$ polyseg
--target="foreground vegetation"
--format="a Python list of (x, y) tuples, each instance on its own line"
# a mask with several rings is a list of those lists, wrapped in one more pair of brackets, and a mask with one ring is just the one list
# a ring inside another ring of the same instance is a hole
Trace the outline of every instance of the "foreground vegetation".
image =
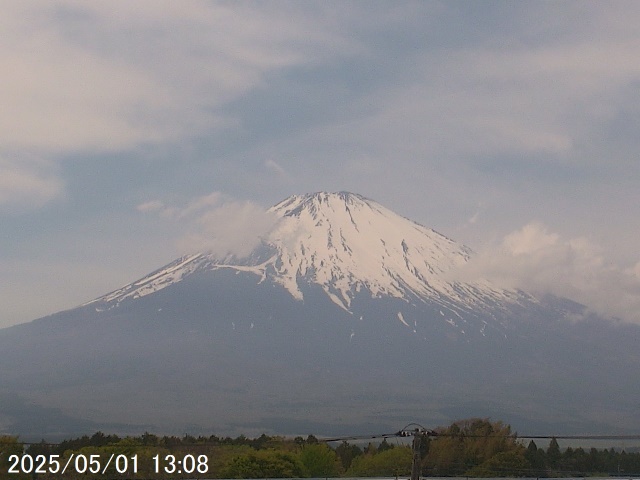
[[(34, 458), (56, 458), (62, 466), (71, 458), (99, 458), (104, 466), (107, 458), (120, 455), (130, 459), (135, 455), (137, 473), (125, 472), (120, 474), (112, 463), (105, 471), (80, 473), (71, 468), (62, 475), (49, 472), (36, 475), (24, 473), (8, 474), (10, 455), (23, 455), (23, 446), (16, 437), (0, 437), (0, 477), (5, 478), (63, 478), (71, 480), (77, 478), (241, 478), (350, 477), (406, 477), (410, 475), (412, 459), (411, 446), (393, 439), (361, 446), (344, 441), (335, 445), (329, 445), (312, 436), (291, 439), (265, 435), (252, 439), (242, 436), (235, 438), (158, 436), (147, 433), (138, 437), (123, 438), (99, 432), (93, 435), (65, 441), (59, 444), (38, 443), (30, 445), (24, 452)], [(469, 419), (435, 430), (433, 435), (423, 436), (420, 447), (422, 476), (517, 477), (549, 477), (621, 474), (629, 475), (640, 472), (640, 453), (630, 453), (611, 449), (586, 451), (581, 448), (561, 450), (554, 438), (546, 448), (539, 448), (533, 441), (525, 444), (514, 435), (508, 425), (483, 419)], [(188, 473), (180, 473), (181, 465), (166, 463), (165, 458), (191, 460)]]

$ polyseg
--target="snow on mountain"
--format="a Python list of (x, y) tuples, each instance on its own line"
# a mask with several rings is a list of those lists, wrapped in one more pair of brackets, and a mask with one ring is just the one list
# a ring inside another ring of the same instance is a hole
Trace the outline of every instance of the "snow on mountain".
[(487, 283), (468, 284), (447, 280), (444, 274), (465, 264), (473, 253), (470, 249), (432, 230), (398, 215), (379, 204), (356, 194), (342, 192), (333, 194), (323, 193), (290, 197), (270, 209), (282, 219), (268, 237), (268, 243), (278, 249), (274, 280), (282, 284), (297, 298), (303, 296), (298, 285), (303, 281), (319, 284), (336, 304), (348, 310), (354, 294), (362, 289), (368, 290), (373, 297), (388, 296), (409, 300), (426, 299), (447, 306), (454, 304), (473, 306), (517, 300), (521, 293), (493, 288)]
[[(110, 309), (126, 299), (135, 299), (146, 296), (173, 284), (180, 281), (208, 261), (207, 257), (201, 254), (194, 254), (182, 257), (143, 278), (90, 302), (84, 305), (99, 304), (108, 304)], [(100, 310), (100, 306), (95, 309)]]
[(349, 193), (317, 193), (290, 197), (268, 210), (278, 220), (251, 254), (242, 258), (201, 253), (184, 256), (143, 278), (85, 305), (0, 331), (2, 400), (12, 406), (5, 422), (15, 432), (30, 432), (36, 439), (48, 432), (68, 432), (79, 424), (96, 431), (129, 425), (136, 431), (184, 431), (185, 424), (220, 432), (272, 431), (277, 434), (320, 433), (337, 436), (336, 427), (360, 431), (380, 421), (386, 430), (401, 418), (423, 418), (422, 423), (475, 416), (500, 418), (544, 431), (554, 427), (577, 433), (637, 430), (640, 387), (638, 380), (640, 327), (602, 321), (583, 312), (582, 306), (561, 298), (535, 298), (521, 291), (500, 289), (485, 282), (454, 281), (454, 271), (474, 257), (471, 250), (368, 199)]
[(487, 282), (464, 283), (450, 280), (445, 274), (465, 264), (473, 254), (470, 249), (432, 230), (400, 216), (379, 204), (356, 194), (346, 192), (334, 193), (319, 193), (291, 196), (268, 210), (280, 219), (263, 238), (263, 245), (246, 258), (231, 256), (221, 259), (205, 252), (182, 257), (159, 270), (90, 303), (100, 304), (97, 308), (112, 308), (124, 300), (143, 297), (178, 282), (197, 271), (227, 268), (254, 273), (263, 281), (267, 279), (281, 285), (296, 299), (303, 300), (302, 287), (306, 284), (318, 284), (334, 303), (346, 311), (350, 311), (352, 300), (358, 294), (365, 292), (372, 297), (394, 297), (410, 302), (420, 301), (438, 304), (452, 312), (494, 310), (504, 305), (535, 301), (532, 297), (517, 291), (495, 288)]

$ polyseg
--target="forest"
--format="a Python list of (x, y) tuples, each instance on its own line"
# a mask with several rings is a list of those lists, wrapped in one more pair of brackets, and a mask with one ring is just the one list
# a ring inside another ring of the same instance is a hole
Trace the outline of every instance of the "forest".
[[(98, 432), (91, 436), (85, 436), (53, 444), (44, 441), (27, 445), (14, 436), (0, 436), (0, 478), (24, 479), (149, 478), (257, 478), (406, 477), (410, 475), (413, 455), (411, 442), (404, 438), (391, 438), (366, 442), (343, 441), (327, 442), (313, 436), (290, 438), (262, 435), (258, 438), (205, 436), (159, 436), (148, 433), (138, 436), (121, 437)], [(640, 452), (611, 447), (607, 449), (560, 448), (556, 438), (551, 438), (548, 445), (539, 446), (533, 441), (518, 438), (508, 425), (486, 419), (475, 418), (462, 420), (421, 434), (419, 449), (421, 477), (539, 477), (630, 476), (640, 474)], [(61, 475), (62, 465), (72, 466)]]

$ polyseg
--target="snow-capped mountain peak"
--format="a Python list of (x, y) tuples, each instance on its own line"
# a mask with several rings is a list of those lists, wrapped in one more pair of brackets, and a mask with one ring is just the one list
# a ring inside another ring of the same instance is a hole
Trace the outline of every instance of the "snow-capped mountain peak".
[(438, 233), (400, 216), (373, 201), (352, 193), (322, 193), (289, 197), (269, 210), (282, 218), (266, 241), (277, 249), (277, 261), (274, 279), (284, 285), (295, 297), (302, 298), (298, 283), (302, 281), (319, 284), (334, 301), (345, 308), (349, 307), (353, 294), (365, 287), (373, 296), (386, 295), (398, 297), (433, 295), (439, 288), (449, 290), (439, 278), (441, 274), (466, 262), (470, 254), (469, 250)]
[(488, 309), (506, 302), (519, 302), (523, 293), (495, 288), (487, 283), (461, 283), (449, 280), (445, 274), (466, 263), (472, 254), (470, 249), (432, 230), (399, 215), (371, 200), (356, 194), (345, 192), (334, 193), (321, 192), (313, 194), (293, 195), (267, 210), (279, 219), (271, 230), (264, 235), (262, 245), (245, 258), (229, 257), (222, 259), (206, 253), (185, 256), (141, 279), (94, 301), (111, 308), (126, 299), (133, 299), (153, 293), (177, 282), (198, 271), (205, 270), (230, 269), (257, 274), (259, 281), (269, 280), (281, 285), (296, 299), (304, 300), (304, 286), (319, 285), (334, 303), (349, 312), (354, 296), (363, 293), (376, 297), (388, 296), (412, 302), (417, 300), (435, 303), (452, 312)]

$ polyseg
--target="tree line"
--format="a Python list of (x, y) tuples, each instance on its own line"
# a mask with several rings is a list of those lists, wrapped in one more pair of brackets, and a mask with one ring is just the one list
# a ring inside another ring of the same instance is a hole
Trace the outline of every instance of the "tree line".
[[(153, 457), (171, 455), (180, 458), (206, 458), (206, 478), (405, 477), (410, 476), (413, 454), (411, 445), (401, 439), (364, 444), (345, 441), (328, 444), (313, 436), (290, 438), (262, 435), (258, 438), (205, 436), (158, 436), (148, 433), (138, 436), (121, 437), (98, 432), (93, 435), (66, 440), (58, 444), (36, 443), (23, 448), (17, 437), (8, 436), (0, 437), (0, 478), (11, 478), (17, 480), (39, 478), (45, 480), (61, 477), (55, 474), (7, 474), (8, 460), (11, 454), (27, 454), (33, 457), (55, 455), (63, 462), (73, 455), (98, 455), (102, 460), (114, 455), (137, 456), (137, 474), (119, 473), (112, 467), (104, 475), (94, 473), (90, 478), (194, 478), (193, 473), (155, 472)], [(419, 456), (422, 476), (507, 477), (542, 477), (628, 475), (640, 473), (640, 453), (608, 449), (561, 448), (553, 437), (547, 447), (538, 447), (534, 441), (525, 443), (512, 432), (509, 425), (484, 419), (465, 419), (422, 435)], [(64, 479), (88, 478), (86, 474), (67, 471)]]
[(499, 422), (492, 422), (486, 419), (469, 419), (455, 422), (448, 427), (436, 429), (434, 437), (424, 438), (421, 459), (422, 475), (427, 476), (504, 477), (539, 477), (543, 478), (634, 475), (640, 474), (640, 451), (629, 452), (612, 448), (606, 449), (560, 448), (557, 439), (551, 438), (546, 447), (540, 447), (532, 440), (525, 442), (512, 432), (510, 426)]

